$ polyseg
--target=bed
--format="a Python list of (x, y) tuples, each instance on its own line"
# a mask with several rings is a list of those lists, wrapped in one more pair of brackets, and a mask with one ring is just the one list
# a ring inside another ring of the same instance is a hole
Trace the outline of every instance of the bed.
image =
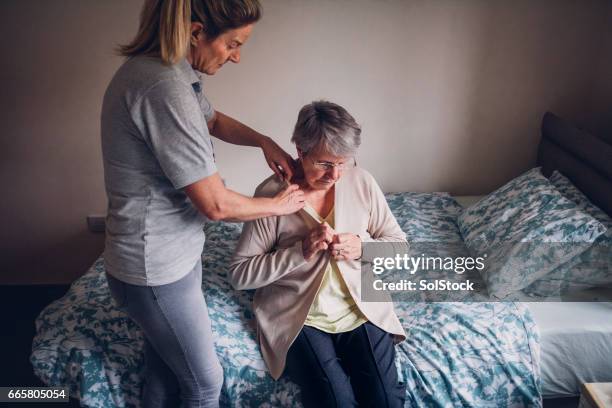
[[(561, 361), (562, 349), (556, 342), (574, 330), (588, 327), (578, 324), (572, 327), (568, 319), (561, 328), (554, 320), (559, 311), (555, 305), (566, 307), (571, 303), (528, 304), (519, 302), (442, 302), (430, 303), (398, 302), (396, 311), (408, 334), (408, 339), (397, 346), (398, 377), (407, 384), (407, 406), (448, 407), (460, 406), (483, 407), (541, 407), (543, 397), (576, 395), (578, 382), (586, 379), (612, 381), (606, 377), (612, 370), (601, 364), (589, 373), (566, 369), (574, 378), (559, 384), (555, 362)], [(33, 341), (31, 360), (35, 372), (45, 384), (68, 386), (75, 397), (88, 407), (139, 406), (143, 364), (141, 331), (124, 314), (115, 308), (104, 279), (103, 260), (101, 256), (84, 275), (73, 283), (67, 294), (44, 309), (36, 321), (37, 332)], [(203, 257), (203, 292), (208, 304), (218, 354), (225, 376), (220, 403), (225, 407), (277, 407), (300, 406), (299, 388), (284, 378), (275, 383), (267, 372), (256, 343), (251, 321), (252, 291), (233, 291), (226, 279), (226, 265), (240, 232), (240, 224), (216, 222), (205, 225), (207, 241)], [(410, 241), (462, 242), (456, 221), (463, 210), (462, 205), (447, 193), (392, 193), (385, 196)], [(545, 117), (539, 159), (545, 171), (599, 160), (587, 154), (567, 159), (554, 138), (564, 129), (549, 130), (551, 124), (558, 126), (557, 118), (549, 114)], [(600, 191), (603, 185), (612, 193), (612, 176), (595, 169), (600, 183), (585, 175), (590, 187), (585, 192), (605, 211), (612, 214), (612, 197)], [(598, 310), (588, 314), (593, 320), (588, 326), (599, 330), (603, 340), (598, 352), (612, 355), (609, 327), (599, 323), (606, 314), (605, 303), (589, 304)], [(581, 357), (573, 347), (579, 366), (588, 370), (596, 359), (596, 354)], [(580, 343), (593, 336), (582, 329)], [(573, 177), (578, 185), (581, 176)]]
[[(612, 302), (579, 302), (580, 296), (568, 297), (569, 303), (532, 303), (529, 307), (540, 331), (542, 351), (541, 360), (543, 387), (542, 393), (545, 398), (577, 396), (582, 383), (591, 382), (612, 382)], [(538, 164), (542, 166), (544, 174), (549, 175), (555, 170), (561, 171), (598, 207), (608, 215), (612, 215), (612, 145), (581, 129), (573, 126), (551, 113), (546, 113), (542, 125), (542, 139), (538, 151)], [(608, 245), (607, 250), (612, 251)]]
[[(528, 302), (527, 306), (539, 331), (541, 350), (540, 356), (542, 395), (544, 399), (569, 399), (580, 394), (581, 383), (612, 381), (612, 302), (565, 302), (547, 301), (545, 302)], [(463, 207), (467, 207), (479, 200), (483, 196), (456, 196), (456, 201)]]

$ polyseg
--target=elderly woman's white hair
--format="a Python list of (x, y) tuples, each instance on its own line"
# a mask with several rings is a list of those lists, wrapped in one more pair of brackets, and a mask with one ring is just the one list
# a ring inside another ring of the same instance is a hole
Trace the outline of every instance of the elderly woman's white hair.
[(340, 156), (354, 156), (361, 142), (361, 129), (352, 116), (341, 106), (331, 102), (320, 100), (306, 105), (300, 110), (291, 141), (305, 154), (319, 147), (323, 148), (333, 155)]

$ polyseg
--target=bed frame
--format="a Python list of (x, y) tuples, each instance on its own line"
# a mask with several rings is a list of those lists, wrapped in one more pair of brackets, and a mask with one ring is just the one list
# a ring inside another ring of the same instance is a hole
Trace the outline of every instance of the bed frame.
[[(543, 174), (549, 177), (555, 169), (562, 173), (597, 206), (612, 217), (612, 144), (601, 139), (563, 120), (552, 113), (548, 112), (543, 116), (542, 127), (542, 136), (538, 150), (537, 164), (542, 167)], [(578, 397), (573, 398), (560, 398), (544, 400), (544, 407), (576, 407), (578, 403)]]
[(548, 112), (543, 116), (542, 129), (542, 138), (538, 149), (537, 162), (546, 176), (550, 176), (555, 169), (563, 174), (597, 206), (612, 216), (612, 145), (605, 141), (563, 120), (552, 113)]

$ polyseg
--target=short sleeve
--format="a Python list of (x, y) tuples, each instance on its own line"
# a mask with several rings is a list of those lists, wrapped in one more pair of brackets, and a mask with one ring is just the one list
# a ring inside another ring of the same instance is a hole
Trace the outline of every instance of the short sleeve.
[[(134, 105), (130, 110), (133, 120), (164, 172), (175, 188), (179, 189), (211, 175), (217, 171), (213, 154), (213, 149), (204, 113), (194, 91), (191, 86), (179, 80), (170, 79), (159, 82), (149, 89)], [(212, 111), (210, 104), (206, 101), (207, 106)]]
[(199, 92), (198, 94), (201, 110), (205, 118), (206, 122), (208, 122), (212, 120), (215, 114), (214, 108), (212, 106), (210, 102), (207, 98), (203, 92)]

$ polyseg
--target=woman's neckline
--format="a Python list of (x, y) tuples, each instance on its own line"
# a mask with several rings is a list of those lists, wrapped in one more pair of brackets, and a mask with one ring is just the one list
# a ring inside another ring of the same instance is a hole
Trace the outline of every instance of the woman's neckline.
[(328, 216), (323, 217), (307, 202), (305, 202), (304, 211), (307, 213), (317, 221), (320, 223), (325, 222), (331, 223), (329, 222), (333, 215), (334, 215), (335, 209), (335, 203), (332, 207), (327, 215)]

